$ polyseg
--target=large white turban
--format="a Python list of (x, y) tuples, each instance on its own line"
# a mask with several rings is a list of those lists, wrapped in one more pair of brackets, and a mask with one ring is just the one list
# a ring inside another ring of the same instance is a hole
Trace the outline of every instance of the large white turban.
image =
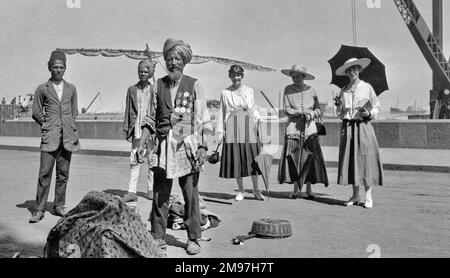
[(190, 45), (181, 40), (171, 39), (173, 38), (168, 38), (165, 42), (164, 44), (163, 51), (164, 58), (166, 59), (168, 53), (171, 51), (175, 50), (182, 57), (184, 64), (188, 64), (191, 61), (192, 57), (192, 51)]

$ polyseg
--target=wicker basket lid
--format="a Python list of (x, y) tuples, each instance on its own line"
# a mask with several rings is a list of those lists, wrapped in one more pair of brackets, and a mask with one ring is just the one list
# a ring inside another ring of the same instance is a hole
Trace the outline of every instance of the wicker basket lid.
[(253, 222), (250, 234), (254, 234), (258, 237), (271, 238), (283, 238), (288, 237), (292, 235), (292, 230), (290, 222), (288, 220), (274, 219), (270, 219), (266, 218), (264, 219), (260, 219)]

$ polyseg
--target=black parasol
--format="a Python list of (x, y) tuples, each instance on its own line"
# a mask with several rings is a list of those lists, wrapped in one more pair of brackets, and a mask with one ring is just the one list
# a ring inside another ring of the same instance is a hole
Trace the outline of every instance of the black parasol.
[(360, 79), (372, 85), (373, 88), (378, 97), (382, 92), (389, 89), (388, 87), (386, 75), (385, 68), (384, 64), (375, 57), (367, 47), (360, 47), (344, 45), (341, 45), (341, 47), (335, 56), (331, 58), (328, 62), (331, 66), (332, 76), (331, 84), (335, 84), (337, 86), (341, 88), (345, 87), (348, 84), (349, 80), (347, 76), (337, 76), (335, 72), (342, 65), (351, 58), (369, 58), (371, 61), (370, 65), (360, 74)]

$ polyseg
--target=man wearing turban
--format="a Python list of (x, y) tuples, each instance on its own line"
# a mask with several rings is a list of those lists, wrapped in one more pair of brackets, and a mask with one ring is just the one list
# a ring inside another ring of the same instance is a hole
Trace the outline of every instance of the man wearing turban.
[[(144, 117), (149, 116), (149, 119), (153, 121), (152, 127), (154, 130), (154, 117), (156, 105), (156, 91), (153, 84), (151, 84), (149, 80), (153, 76), (155, 69), (155, 63), (148, 60), (141, 60), (138, 65), (138, 75), (139, 79), (138, 83), (129, 87), (127, 91), (126, 100), (126, 107), (123, 128), (125, 139), (131, 143), (130, 162), (130, 175), (128, 187), (128, 193), (124, 195), (123, 200), (126, 202), (137, 201), (137, 185), (140, 169), (140, 165), (136, 156), (142, 132), (142, 125), (145, 124)], [(153, 171), (149, 168), (147, 178), (147, 199), (153, 199)], [(154, 145), (154, 138), (150, 138), (148, 145)], [(148, 165), (150, 166), (150, 161), (148, 161)]]
[(164, 44), (163, 53), (169, 75), (157, 80), (157, 105), (155, 117), (156, 123), (156, 130), (152, 131), (151, 125), (147, 125), (143, 132), (139, 148), (139, 153), (143, 152), (143, 145), (149, 135), (155, 132), (158, 142), (157, 146), (158, 160), (155, 168), (154, 191), (154, 198), (150, 215), (151, 231), (163, 249), (166, 245), (164, 239), (166, 231), (169, 207), (169, 199), (174, 178), (178, 178), (185, 202), (184, 222), (188, 237), (186, 252), (191, 255), (198, 254), (202, 250), (198, 242), (201, 237), (198, 186), (199, 176), (206, 158), (207, 146), (207, 138), (211, 135), (212, 131), (210, 116), (207, 108), (202, 85), (198, 79), (183, 74), (184, 67), (191, 61), (192, 55), (191, 47), (183, 41), (168, 38)]
[(53, 169), (56, 161), (56, 174), (55, 197), (53, 208), (55, 216), (64, 216), (66, 213), (64, 207), (72, 152), (77, 151), (80, 146), (75, 120), (78, 114), (77, 92), (75, 86), (65, 81), (63, 78), (66, 68), (66, 58), (64, 53), (60, 51), (53, 51), (48, 62), (48, 69), (51, 75), (50, 79), (45, 83), (38, 86), (35, 92), (32, 110), (32, 118), (40, 125), (42, 134), (41, 145), (40, 166), (37, 186), (36, 203), (36, 209), (29, 221), (31, 223), (37, 223), (44, 217), (46, 204), (48, 197)]

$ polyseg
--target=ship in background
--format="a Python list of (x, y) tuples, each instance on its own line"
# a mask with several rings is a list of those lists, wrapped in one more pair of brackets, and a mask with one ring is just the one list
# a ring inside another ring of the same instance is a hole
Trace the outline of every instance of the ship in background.
[(397, 98), (397, 107), (390, 107), (390, 113), (393, 114), (407, 114), (412, 115), (419, 114), (423, 114), (427, 113), (427, 110), (423, 108), (417, 106), (416, 102), (414, 102), (414, 105), (412, 105), (408, 106), (406, 110), (401, 110), (399, 107), (399, 101)]

